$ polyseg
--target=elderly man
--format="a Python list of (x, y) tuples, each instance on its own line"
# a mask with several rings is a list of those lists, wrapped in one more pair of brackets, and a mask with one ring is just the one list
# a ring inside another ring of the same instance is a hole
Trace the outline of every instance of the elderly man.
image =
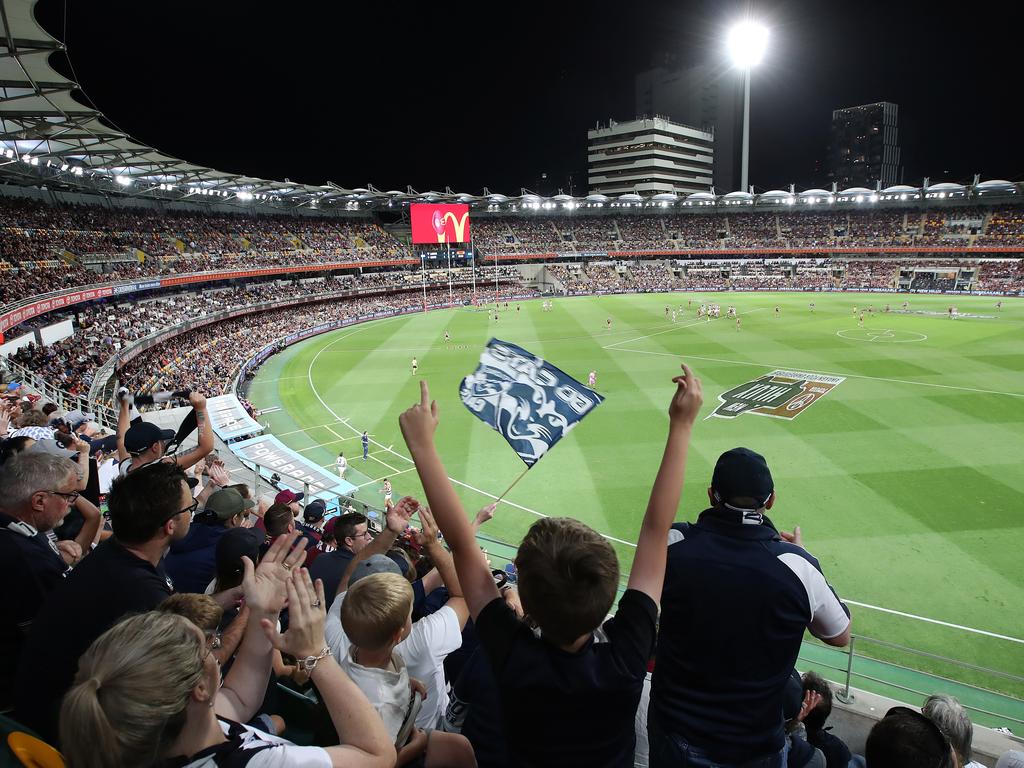
[(70, 569), (57, 545), (46, 534), (60, 524), (77, 498), (77, 466), (69, 459), (43, 453), (20, 453), (0, 466), (0, 488), (4, 489), (0, 502), (0, 583), (4, 584), (6, 598), (0, 611), (0, 657), (8, 662), (0, 665), (0, 709), (10, 704), (16, 661), (33, 622), (46, 597), (61, 581)]
[[(114, 481), (107, 501), (114, 536), (101, 544), (52, 593), (36, 617), (17, 670), (15, 689), (15, 718), (50, 740), (55, 739), (59, 702), (72, 683), (80, 655), (102, 634), (126, 614), (152, 610), (174, 591), (160, 563), (172, 543), (186, 537), (197, 505), (182, 469), (173, 463), (158, 461)], [(45, 664), (36, 663), (36, 659), (47, 659)]]

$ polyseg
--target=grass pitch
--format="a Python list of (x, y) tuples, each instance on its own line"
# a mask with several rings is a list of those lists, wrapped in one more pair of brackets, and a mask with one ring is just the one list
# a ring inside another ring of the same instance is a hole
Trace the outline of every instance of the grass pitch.
[[(967, 630), (1024, 638), (1024, 588), (1021, 553), (1024, 549), (1024, 301), (1009, 300), (997, 311), (996, 298), (868, 294), (690, 294), (678, 293), (555, 299), (553, 311), (543, 312), (539, 301), (523, 302), (498, 316), (467, 308), (392, 318), (326, 334), (290, 348), (266, 363), (249, 391), (256, 407), (282, 406), (269, 417), (273, 433), (318, 464), (331, 466), (339, 450), (344, 450), (361, 498), (380, 507), (380, 479), (391, 477), (397, 495), (423, 496), (398, 429), (397, 415), (418, 398), (418, 378), (426, 378), (440, 407), (439, 450), (470, 512), (506, 490), (524, 466), (504, 440), (465, 410), (458, 398), (458, 382), (476, 366), (482, 347), (491, 336), (519, 344), (585, 382), (592, 368), (606, 400), (524, 477), (482, 532), (515, 545), (538, 514), (576, 516), (613, 540), (625, 573), (664, 443), (672, 377), (684, 359), (704, 381), (705, 404), (693, 438), (679, 519), (692, 519), (707, 506), (706, 490), (718, 454), (740, 444), (766, 455), (779, 497), (770, 517), (783, 529), (802, 525), (805, 543), (842, 597), (854, 602), (854, 633), (1024, 676), (1024, 644)], [(719, 395), (776, 369), (825, 373), (847, 378), (791, 421), (746, 413), (732, 419), (706, 418), (719, 404)], [(1024, 698), (1024, 685), (881, 647), (861, 647), (862, 652)], [(741, 329), (725, 317), (707, 322), (694, 317), (702, 299), (738, 307)], [(376, 442), (367, 461), (362, 460), (357, 432), (367, 428)], [(887, 302), (897, 311), (908, 297), (910, 313), (881, 312)], [(949, 305), (975, 317), (947, 318)], [(666, 305), (680, 313), (675, 324), (665, 314)], [(874, 307), (859, 327), (859, 309)], [(410, 372), (412, 357), (420, 363), (416, 378)]]

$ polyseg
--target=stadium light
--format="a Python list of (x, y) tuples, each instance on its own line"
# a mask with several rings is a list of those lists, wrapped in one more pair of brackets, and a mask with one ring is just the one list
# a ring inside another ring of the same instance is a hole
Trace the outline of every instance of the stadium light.
[(115, 175), (115, 180), (117, 184), (123, 187), (130, 186), (132, 182), (132, 178), (122, 175)]
[(750, 111), (750, 69), (762, 61), (767, 47), (768, 29), (755, 21), (745, 20), (732, 27), (727, 38), (727, 46), (734, 65), (743, 70), (744, 80), (744, 97), (741, 172), (741, 191), (747, 191), (749, 178), (749, 133)]

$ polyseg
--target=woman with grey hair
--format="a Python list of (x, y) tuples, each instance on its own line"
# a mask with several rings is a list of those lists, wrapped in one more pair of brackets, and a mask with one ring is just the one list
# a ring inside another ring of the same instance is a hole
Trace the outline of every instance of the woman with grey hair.
[(922, 708), (922, 713), (936, 725), (949, 741), (957, 756), (959, 765), (963, 768), (984, 768), (981, 764), (970, 760), (973, 735), (973, 726), (964, 708), (955, 697), (943, 694), (928, 696)]

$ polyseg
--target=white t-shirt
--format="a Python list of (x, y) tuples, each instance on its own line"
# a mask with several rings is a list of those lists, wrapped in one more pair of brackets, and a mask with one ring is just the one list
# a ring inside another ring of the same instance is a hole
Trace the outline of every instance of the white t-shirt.
[(351, 658), (351, 646), (340, 663), (343, 669), (364, 694), (380, 716), (391, 740), (395, 741), (410, 712), (412, 690), (410, 685), (408, 669), (399, 653), (393, 652), (391, 658), (397, 670), (387, 670), (360, 665)]
[(206, 750), (194, 757), (192, 761), (182, 764), (182, 768), (216, 768), (220, 766), (244, 765), (248, 768), (331, 768), (332, 761), (325, 748), (296, 745), (279, 737), (267, 734), (254, 728), (218, 718), (218, 722), (228, 741)]
[(340, 456), (336, 459), (336, 463), (338, 470), (345, 470), (347, 467), (347, 458)]
[[(450, 606), (444, 606), (439, 610), (413, 623), (410, 635), (395, 647), (395, 651), (406, 663), (410, 676), (421, 681), (428, 692), (416, 720), (416, 726), (422, 729), (432, 729), (436, 727), (449, 702), (444, 675), (443, 662), (447, 655), (461, 647), (462, 637), (457, 614)], [(345, 593), (341, 593), (334, 601), (327, 614), (325, 633), (326, 640), (336, 660), (341, 664), (347, 656), (351, 645), (341, 625), (340, 612)]]

